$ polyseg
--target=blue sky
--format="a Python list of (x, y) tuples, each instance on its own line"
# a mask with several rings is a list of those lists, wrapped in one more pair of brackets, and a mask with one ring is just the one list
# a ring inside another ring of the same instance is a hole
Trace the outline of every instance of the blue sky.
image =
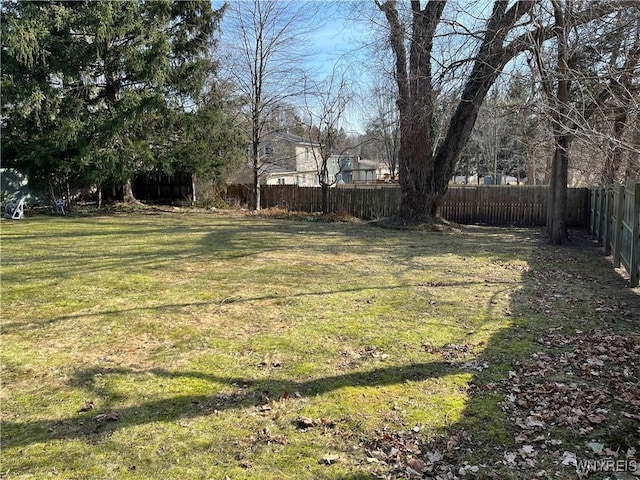
[[(374, 79), (385, 75), (378, 67), (379, 55), (389, 50), (384, 40), (385, 34), (375, 24), (386, 26), (384, 16), (377, 8), (372, 0), (315, 0), (313, 6), (319, 8), (308, 35), (308, 45), (302, 46), (308, 62), (306, 66), (307, 74), (313, 74), (316, 80), (329, 77), (335, 65), (339, 65), (341, 69), (348, 68), (358, 94), (350, 104), (344, 126), (347, 131), (363, 133), (367, 114), (370, 110), (371, 88)], [(442, 22), (443, 33), (449, 34), (434, 47), (434, 74), (440, 73), (437, 66), (440, 62), (447, 64), (458, 59), (472, 57), (477, 44), (467, 35), (455, 36), (449, 22)], [(472, 30), (481, 29), (484, 25), (483, 19), (489, 12), (491, 1), (457, 0), (449, 3), (444, 16), (451, 22), (463, 23)], [(457, 70), (444, 81), (442, 86), (449, 87), (459, 86), (461, 79)], [(372, 42), (376, 38), (377, 51), (366, 47), (367, 42)], [(214, 6), (223, 4), (221, 0), (214, 0)], [(407, 3), (400, 3), (404, 9), (409, 8)], [(228, 41), (233, 41), (226, 32)], [(223, 20), (223, 33), (226, 26)], [(239, 0), (227, 0), (231, 3)]]
[[(318, 0), (313, 5), (319, 9), (315, 22), (311, 27), (308, 35), (308, 39), (302, 53), (306, 56), (308, 73), (312, 74), (315, 80), (322, 80), (330, 75), (335, 65), (339, 63), (343, 68), (350, 63), (359, 65), (358, 52), (359, 42), (354, 39), (362, 38), (363, 31), (367, 26), (366, 22), (353, 21), (352, 8), (355, 4), (350, 1), (324, 1)], [(354, 102), (350, 109), (345, 122), (344, 129), (362, 131), (363, 127), (359, 106)], [(235, 42), (234, 38), (230, 36), (229, 27), (225, 28), (225, 22), (223, 18), (222, 28), (224, 42)], [(214, 7), (220, 6), (222, 2), (215, 0), (213, 2)], [(362, 79), (364, 75), (360, 72), (353, 76)], [(231, 12), (227, 12), (227, 16), (230, 17)], [(227, 0), (231, 3), (235, 0)]]
[[(358, 21), (348, 17), (351, 13), (351, 6), (355, 4), (355, 0), (337, 1), (315, 0), (314, 4), (319, 8), (319, 15), (318, 22), (311, 27), (316, 30), (310, 31), (309, 38), (311, 44), (309, 50), (317, 54), (311, 63), (320, 70), (327, 73), (331, 70), (333, 64), (346, 54), (353, 55), (354, 51), (358, 46), (354, 40), (361, 37), (367, 27), (366, 22)], [(218, 8), (224, 1), (214, 0), (213, 5)], [(232, 3), (236, 0), (227, 0), (227, 3)], [(223, 18), (223, 32), (225, 24)], [(373, 1), (371, 0), (359, 0), (363, 1)]]

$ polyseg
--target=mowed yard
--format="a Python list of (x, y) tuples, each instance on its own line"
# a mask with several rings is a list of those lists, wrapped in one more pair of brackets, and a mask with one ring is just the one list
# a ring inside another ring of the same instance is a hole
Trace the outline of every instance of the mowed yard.
[(387, 230), (364, 222), (331, 223), (252, 216), (235, 213), (150, 212), (87, 217), (35, 217), (1, 223), (2, 308), (1, 435), (0, 477), (8, 479), (47, 478), (84, 479), (305, 479), (432, 478), (576, 478), (576, 459), (625, 458), (628, 472), (636, 457), (640, 421), (639, 352), (640, 298), (581, 234), (571, 247), (548, 247), (540, 230), (465, 227), (449, 232)]

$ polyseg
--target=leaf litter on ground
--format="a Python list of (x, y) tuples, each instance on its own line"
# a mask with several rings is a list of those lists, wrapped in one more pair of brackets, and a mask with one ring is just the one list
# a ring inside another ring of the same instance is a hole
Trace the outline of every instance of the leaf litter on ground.
[[(527, 358), (514, 360), (506, 376), (484, 386), (501, 394), (500, 408), (505, 414), (514, 440), (491, 448), (478, 444), (472, 433), (457, 425), (434, 439), (426, 439), (411, 431), (379, 431), (376, 438), (365, 443), (369, 461), (384, 464), (390, 473), (380, 474), (379, 478), (430, 478), (452, 480), (478, 475), (482, 478), (580, 478), (588, 474), (577, 469), (579, 461), (600, 461), (599, 465), (620, 466), (628, 471), (600, 478), (637, 478), (640, 473), (640, 337), (637, 326), (640, 322), (640, 292), (625, 289), (623, 282), (612, 288), (602, 284), (608, 280), (570, 269), (564, 270), (550, 268), (525, 270), (533, 290), (525, 300), (547, 318), (549, 326), (535, 337), (534, 344), (539, 347)], [(541, 245), (538, 257), (546, 265), (580, 263), (583, 252), (571, 250), (569, 256), (561, 249)], [(468, 345), (446, 345), (441, 348), (424, 341), (422, 349), (450, 361), (464, 357), (469, 349)], [(460, 365), (480, 371), (490, 367), (488, 363), (475, 359)], [(588, 297), (592, 314), (576, 314), (571, 308), (584, 302)], [(579, 243), (587, 249), (586, 256), (599, 256), (580, 233)], [(477, 464), (475, 452), (482, 450), (483, 461)]]

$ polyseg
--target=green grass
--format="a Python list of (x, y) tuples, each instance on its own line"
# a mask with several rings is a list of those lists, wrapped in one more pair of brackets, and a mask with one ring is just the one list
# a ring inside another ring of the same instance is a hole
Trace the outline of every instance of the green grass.
[[(470, 385), (490, 383), (504, 377), (516, 358), (525, 358), (535, 349), (534, 339), (554, 318), (536, 309), (536, 295), (529, 295), (527, 271), (540, 263), (537, 254), (550, 254), (536, 231), (471, 227), (452, 233), (383, 230), (364, 223), (324, 223), (202, 213), (158, 213), (76, 218), (31, 217), (19, 222), (2, 221), (2, 452), (0, 470), (6, 478), (231, 479), (368, 478), (385, 467), (369, 463), (362, 444), (383, 429), (408, 430), (417, 426), (426, 441), (461, 425), (497, 443), (510, 440), (511, 428), (500, 409), (498, 394), (471, 395)], [(466, 345), (467, 353), (446, 357), (443, 345)], [(479, 373), (463, 364), (475, 359), (490, 366)], [(301, 416), (317, 421), (311, 428), (299, 428)], [(98, 421), (95, 416), (116, 412), (119, 419)], [(327, 454), (340, 455), (335, 465), (322, 464)], [(89, 400), (95, 408), (80, 411)]]

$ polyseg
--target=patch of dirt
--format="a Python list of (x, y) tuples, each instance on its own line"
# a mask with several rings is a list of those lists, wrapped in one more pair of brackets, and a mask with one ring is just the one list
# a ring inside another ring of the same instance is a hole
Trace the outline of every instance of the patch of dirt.
[(337, 212), (331, 212), (327, 214), (317, 213), (313, 213), (298, 211), (291, 211), (283, 208), (273, 207), (274, 208), (263, 209), (256, 211), (245, 211), (246, 216), (255, 217), (281, 219), (313, 222), (326, 223), (356, 223), (363, 221), (345, 211)]
[(460, 225), (446, 220), (440, 217), (429, 219), (423, 219), (407, 220), (396, 215), (391, 217), (381, 219), (371, 222), (371, 224), (383, 228), (398, 230), (419, 231), (430, 232), (460, 233), (462, 230)]

